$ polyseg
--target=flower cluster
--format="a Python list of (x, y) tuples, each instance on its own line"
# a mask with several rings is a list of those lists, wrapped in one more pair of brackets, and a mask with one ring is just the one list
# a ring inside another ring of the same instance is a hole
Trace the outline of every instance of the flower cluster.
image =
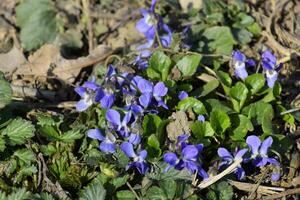
[[(262, 53), (261, 58), (261, 64), (266, 77), (268, 87), (272, 88), (274, 86), (275, 82), (278, 78), (278, 73), (280, 70), (282, 66), (282, 64), (277, 64), (277, 60), (275, 55), (273, 54), (268, 50), (267, 50)], [(245, 55), (239, 51), (233, 51), (232, 56), (232, 65), (234, 69), (234, 72), (235, 76), (243, 80), (248, 77), (248, 71), (247, 73), (246, 67), (254, 67), (256, 63), (253, 59), (247, 59)]]
[[(223, 148), (219, 148), (218, 150), (218, 154), (221, 159), (221, 161), (219, 165), (219, 169), (225, 167), (223, 166), (228, 166), (237, 160), (241, 158), (243, 158), (243, 162), (247, 163), (251, 161), (252, 165), (256, 167), (261, 167), (266, 165), (269, 163), (274, 166), (278, 167), (281, 164), (274, 158), (268, 157), (268, 150), (272, 144), (273, 140), (271, 136), (267, 137), (262, 143), (261, 141), (257, 136), (253, 135), (247, 137), (246, 142), (251, 152), (251, 155), (247, 157), (245, 156), (249, 149), (245, 149), (237, 150), (232, 155), (227, 149)], [(235, 170), (234, 172), (239, 180), (243, 179), (245, 172), (243, 168), (242, 168), (240, 164)], [(276, 181), (279, 177), (279, 174), (277, 172), (271, 176), (272, 180)]]
[[(103, 131), (101, 128), (95, 128), (88, 130), (87, 134), (89, 138), (96, 139), (100, 142), (99, 148), (102, 152), (109, 153), (115, 153), (117, 148), (120, 148), (126, 156), (133, 159), (127, 168), (135, 167), (141, 173), (146, 173), (148, 169), (148, 166), (145, 160), (148, 151), (142, 149), (140, 132), (134, 128), (139, 118), (140, 118), (147, 113), (158, 113), (157, 107), (161, 107), (168, 110), (163, 98), (167, 95), (168, 89), (162, 81), (155, 84), (141, 77), (126, 73), (119, 75), (114, 67), (110, 64), (108, 71), (104, 80), (103, 85), (96, 84), (95, 81), (87, 81), (81, 86), (75, 88), (75, 91), (81, 96), (81, 100), (77, 104), (76, 109), (80, 112), (87, 110), (90, 106), (99, 104), (105, 111), (105, 117), (107, 124)], [(124, 103), (123, 107), (117, 110), (112, 108), (117, 99), (118, 96), (123, 97), (120, 101)], [(116, 97), (115, 93), (121, 94)], [(134, 153), (136, 148), (138, 152)]]
[(138, 31), (142, 33), (145, 37), (147, 41), (146, 43), (139, 46), (136, 49), (140, 51), (140, 55), (137, 57), (136, 62), (138, 66), (143, 69), (147, 68), (148, 64), (145, 58), (148, 58), (151, 54), (151, 50), (150, 52), (149, 48), (153, 47), (156, 38), (159, 43), (164, 47), (168, 47), (171, 45), (172, 39), (172, 32), (168, 25), (164, 23), (162, 17), (155, 12), (156, 0), (152, 0), (151, 4), (150, 9), (141, 9), (140, 11), (143, 17), (137, 22), (136, 27)]
[(178, 170), (186, 169), (187, 170), (192, 174), (196, 172), (204, 179), (208, 179), (208, 175), (206, 172), (202, 167), (202, 165), (200, 161), (200, 153), (201, 153), (203, 149), (203, 145), (199, 144), (195, 145), (189, 144), (187, 142), (189, 136), (185, 134), (178, 136), (177, 142), (176, 149), (175, 153), (171, 152), (168, 152), (164, 154), (163, 158), (164, 160), (168, 165), (165, 171), (167, 171), (172, 167), (173, 167)]

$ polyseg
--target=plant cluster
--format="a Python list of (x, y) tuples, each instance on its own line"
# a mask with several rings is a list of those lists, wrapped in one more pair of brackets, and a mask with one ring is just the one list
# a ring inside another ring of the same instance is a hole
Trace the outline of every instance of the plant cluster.
[[(137, 30), (144, 35), (145, 42), (134, 53), (112, 61), (103, 73), (91, 78), (75, 88), (75, 92), (80, 98), (76, 105), (76, 112), (66, 116), (57, 113), (50, 115), (35, 113), (31, 122), (20, 118), (13, 119), (10, 106), (12, 93), (9, 84), (1, 74), (0, 81), (1, 116), (0, 145), (0, 190), (0, 199), (77, 199), (177, 199), (193, 199), (228, 200), (233, 198), (233, 188), (224, 180), (203, 188), (201, 183), (206, 183), (230, 166), (237, 165), (228, 176), (232, 179), (247, 180), (264, 171), (267, 175), (265, 182), (275, 182), (281, 179), (284, 153), (291, 148), (291, 142), (283, 133), (283, 124), (293, 125), (295, 121), (293, 115), (286, 113), (280, 95), (282, 89), (279, 80), (279, 72), (282, 66), (271, 50), (260, 51), (260, 59), (249, 58), (241, 51), (232, 49), (237, 44), (247, 44), (260, 33), (260, 28), (251, 16), (247, 14), (247, 8), (242, 4), (227, 5), (221, 1), (205, 1), (203, 11), (188, 10), (187, 16), (181, 16), (182, 29), (179, 33), (172, 30), (172, 20), (158, 12), (156, 0), (152, 1), (149, 9), (141, 9), (142, 18), (136, 24)], [(27, 27), (31, 17), (18, 23), (22, 26)], [(36, 48), (37, 44), (26, 43), (28, 49)], [(131, 68), (134, 72), (119, 70), (125, 66)], [(50, 9), (48, 15), (57, 11)], [(41, 179), (47, 181), (44, 186)], [(43, 190), (50, 193), (38, 193)], [(19, 5), (20, 10), (25, 8)]]

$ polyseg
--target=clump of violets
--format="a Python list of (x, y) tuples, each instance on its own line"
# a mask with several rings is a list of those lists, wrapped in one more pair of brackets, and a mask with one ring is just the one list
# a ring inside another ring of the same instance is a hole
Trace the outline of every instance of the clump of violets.
[(281, 68), (282, 68), (282, 64), (277, 64), (277, 59), (275, 55), (273, 54), (268, 50), (267, 50), (263, 52), (261, 57), (262, 59), (262, 65), (266, 76), (267, 82), (268, 87), (272, 88), (273, 87), (275, 83), (278, 78), (278, 74)]
[[(246, 149), (236, 150), (233, 155), (226, 149), (224, 148), (219, 148), (218, 150), (218, 154), (221, 159), (221, 161), (219, 165), (219, 169), (230, 165), (234, 162), (242, 158), (245, 163), (251, 161), (252, 165), (255, 167), (261, 167), (267, 165), (268, 163), (272, 165), (275, 169), (271, 175), (271, 180), (275, 181), (279, 180), (280, 176), (279, 170), (278, 169), (280, 165), (280, 163), (274, 158), (268, 156), (268, 150), (272, 144), (273, 140), (271, 136), (262, 141), (261, 141), (257, 136), (253, 135), (247, 137), (246, 142), (248, 146), (248, 149)], [(234, 172), (239, 180), (243, 179), (244, 175), (245, 177), (245, 172), (241, 165), (239, 165), (234, 171)], [(250, 157), (245, 156), (246, 154), (249, 150), (248, 151), (249, 148), (251, 152)]]
[(234, 69), (234, 73), (236, 77), (243, 79), (247, 78), (248, 77), (248, 73), (246, 69), (246, 67), (251, 67), (255, 66), (256, 63), (255, 62), (253, 59), (247, 59), (245, 55), (239, 51), (233, 51), (232, 56), (232, 64)]
[(172, 167), (173, 167), (178, 170), (186, 169), (187, 170), (192, 174), (196, 173), (197, 172), (203, 179), (207, 179), (208, 178), (208, 174), (206, 172), (202, 167), (202, 163), (200, 161), (200, 153), (201, 153), (203, 149), (203, 145), (201, 144), (194, 145), (190, 144), (187, 143), (188, 135), (185, 134), (178, 136), (176, 148), (176, 152), (168, 152), (164, 154), (163, 158), (164, 160), (168, 165), (165, 171), (167, 171)]

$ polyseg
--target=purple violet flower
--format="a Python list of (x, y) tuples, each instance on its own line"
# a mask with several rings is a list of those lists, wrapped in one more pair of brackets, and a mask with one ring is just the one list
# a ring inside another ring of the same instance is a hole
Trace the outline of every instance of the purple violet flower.
[[(220, 164), (218, 168), (226, 167), (230, 165), (237, 160), (243, 157), (248, 150), (247, 149), (243, 149), (239, 150), (234, 153), (234, 157), (227, 149), (223, 148), (219, 148), (218, 150), (218, 154), (221, 159), (222, 159)], [(240, 180), (244, 178), (245, 172), (243, 168), (242, 168), (240, 164), (235, 170), (234, 172), (237, 176), (237, 179)]]
[(75, 88), (75, 92), (81, 97), (81, 99), (76, 105), (76, 110), (80, 112), (87, 110), (92, 104), (98, 101), (101, 97), (103, 93), (102, 89), (95, 83), (91, 81), (86, 81), (83, 85)]
[(165, 24), (164, 24), (162, 19), (159, 15), (155, 13), (155, 10), (156, 0), (152, 0), (151, 6), (150, 9), (146, 10), (147, 9), (141, 9), (141, 13), (143, 17), (143, 18), (138, 21), (136, 25), (137, 30), (144, 34), (148, 41), (145, 45), (148, 48), (152, 46), (154, 42), (156, 34), (156, 32), (162, 32), (166, 33), (159, 38), (163, 46), (166, 47), (170, 46), (172, 39), (172, 33), (169, 27)]
[(128, 141), (134, 145), (136, 145), (140, 144), (141, 140), (141, 136), (139, 134), (135, 134), (131, 133), (128, 139)]
[(232, 56), (232, 61), (234, 69), (234, 73), (236, 77), (243, 79), (245, 79), (248, 75), (248, 73), (246, 69), (246, 66), (253, 66), (255, 65), (255, 61), (252, 59), (247, 59), (245, 55), (239, 51), (233, 51)]
[(178, 95), (178, 97), (181, 101), (182, 100), (188, 97), (188, 93), (184, 91), (180, 91)]
[(273, 141), (272, 137), (270, 136), (267, 138), (262, 142), (261, 141), (257, 136), (253, 135), (247, 137), (246, 142), (251, 150), (252, 154), (251, 157), (253, 165), (258, 167), (263, 166), (264, 166), (268, 163), (269, 163), (275, 166), (279, 166), (280, 164), (275, 158), (271, 158), (267, 155), (269, 147), (272, 145)]
[(147, 80), (143, 79), (139, 79), (141, 80), (138, 80), (137, 86), (140, 91), (143, 94), (139, 97), (139, 101), (141, 105), (145, 108), (147, 108), (151, 103), (153, 98), (156, 100), (157, 104), (158, 107), (162, 106), (163, 107), (166, 109), (168, 109), (167, 105), (166, 105), (162, 99), (167, 93), (168, 92), (168, 88), (165, 86), (163, 82), (158, 82), (154, 87), (152, 83)]
[(100, 141), (101, 141), (99, 148), (102, 151), (106, 153), (114, 153), (116, 150), (116, 143), (115, 145), (116, 140), (115, 136), (111, 133), (107, 133), (106, 136), (103, 136), (103, 135), (99, 129), (89, 129), (87, 133), (88, 137), (93, 138), (91, 139), (96, 139)]
[(205, 117), (203, 115), (199, 115), (197, 118), (197, 120), (201, 122), (205, 122)]
[(138, 151), (140, 152), (136, 154), (133, 148), (133, 144), (132, 144), (129, 142), (123, 142), (120, 146), (120, 148), (128, 158), (132, 158), (134, 160), (128, 164), (126, 168), (126, 170), (133, 167), (137, 169), (141, 174), (145, 174), (148, 170), (149, 169), (148, 165), (145, 160), (147, 156), (147, 151), (145, 150)]
[(178, 135), (176, 147), (177, 153), (169, 152), (165, 153), (163, 157), (164, 161), (169, 164), (168, 165), (164, 171), (168, 171), (171, 167), (173, 167), (178, 170), (186, 169), (191, 173), (199, 172), (197, 173), (204, 179), (208, 178), (208, 174), (204, 171), (200, 162), (199, 161), (199, 156), (203, 149), (203, 145), (201, 144), (195, 145), (191, 145), (187, 144), (187, 140), (189, 136), (190, 135), (184, 134), (183, 134), (179, 136)]
[(269, 51), (267, 50), (263, 52), (262, 57), (262, 65), (266, 75), (267, 83), (268, 87), (272, 88), (274, 86), (275, 82), (278, 78), (278, 73), (281, 69), (282, 68), (282, 64), (276, 65), (277, 61), (276, 56)]
[(122, 137), (128, 137), (129, 135), (129, 130), (130, 132), (128, 125), (130, 121), (131, 117), (131, 112), (127, 112), (121, 122), (121, 117), (119, 112), (113, 109), (109, 109), (106, 113), (106, 117), (107, 121), (109, 121), (113, 127), (113, 129), (119, 133)]

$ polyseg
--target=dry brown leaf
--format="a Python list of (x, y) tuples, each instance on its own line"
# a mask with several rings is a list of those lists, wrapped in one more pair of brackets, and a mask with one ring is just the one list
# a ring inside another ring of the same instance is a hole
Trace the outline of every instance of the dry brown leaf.
[(26, 59), (22, 51), (15, 46), (17, 45), (15, 45), (6, 53), (0, 54), (0, 71), (5, 72), (3, 73), (9, 72), (13, 72), (17, 67), (26, 62)]
[(175, 120), (168, 124), (166, 128), (169, 140), (175, 141), (179, 135), (184, 134), (189, 134), (190, 130), (188, 118), (185, 112), (181, 111), (176, 111), (178, 112), (174, 112), (170, 118), (171, 120)]
[(54, 45), (50, 44), (44, 45), (32, 55), (28, 59), (28, 63), (23, 65), (18, 68), (15, 74), (23, 75), (44, 76), (57, 76), (57, 78), (64, 80), (68, 82), (73, 82), (78, 75), (81, 69), (85, 67), (90, 66), (104, 59), (113, 52), (111, 49), (104, 45), (100, 45), (94, 49), (92, 53), (86, 57), (82, 57), (75, 59), (67, 59), (63, 58), (58, 47)]
[(193, 8), (199, 10), (203, 7), (203, 1), (201, 0), (179, 0), (180, 5), (184, 12), (186, 12), (191, 8)]

